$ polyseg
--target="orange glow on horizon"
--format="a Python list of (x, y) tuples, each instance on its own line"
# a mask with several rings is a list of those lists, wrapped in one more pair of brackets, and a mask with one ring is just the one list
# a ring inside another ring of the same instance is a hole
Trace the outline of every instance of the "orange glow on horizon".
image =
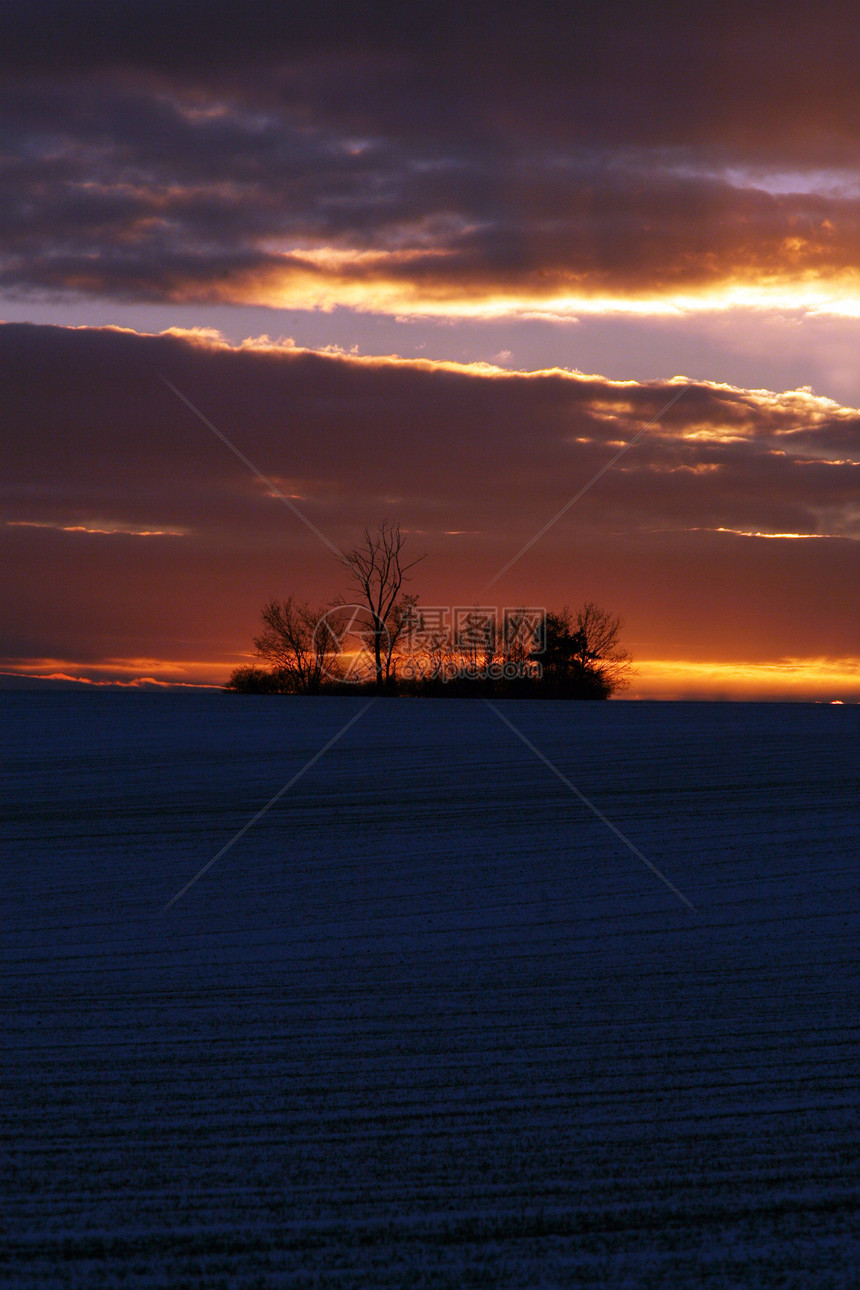
[(224, 684), (231, 670), (241, 662), (252, 661), (252, 655), (241, 655), (228, 662), (217, 661), (162, 660), (150, 658), (110, 658), (92, 662), (47, 658), (5, 660), (0, 663), (0, 678), (7, 677), (37, 681), (56, 681), (75, 682), (85, 686), (129, 688), (151, 685), (166, 689), (173, 686), (200, 687), (219, 687)]
[[(634, 672), (629, 690), (618, 693), (618, 700), (682, 700), (687, 699), (744, 701), (767, 700), (860, 703), (860, 658), (785, 658), (766, 662), (642, 659), (634, 658)], [(246, 652), (225, 660), (187, 661), (109, 658), (95, 663), (79, 663), (72, 660), (38, 659), (9, 661), (0, 668), (0, 689), (3, 676), (22, 680), (75, 682), (85, 686), (127, 688), (155, 687), (222, 688), (236, 665), (255, 662), (255, 656)]]
[(860, 658), (784, 658), (767, 662), (634, 659), (635, 674), (626, 697), (668, 699), (691, 697), (754, 700), (762, 697), (789, 700), (860, 702)]

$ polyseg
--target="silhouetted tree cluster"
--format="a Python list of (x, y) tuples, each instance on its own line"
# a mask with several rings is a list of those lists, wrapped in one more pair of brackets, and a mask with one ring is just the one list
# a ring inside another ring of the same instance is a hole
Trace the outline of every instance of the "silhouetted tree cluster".
[(546, 639), (542, 659), (543, 666), (542, 689), (547, 697), (602, 699), (628, 686), (632, 665), (629, 653), (620, 646), (619, 637), (622, 622), (617, 616), (613, 616), (590, 601), (574, 613), (566, 605), (560, 613), (548, 613), (546, 619)]
[(271, 601), (263, 608), (262, 615), (265, 630), (254, 639), (257, 656), (268, 663), (271, 674), (279, 679), (280, 692), (318, 694), (328, 675), (328, 669), (337, 653), (336, 624), (328, 620), (326, 606), (313, 608), (308, 602), (295, 602), (291, 597), (282, 603)]
[(315, 606), (292, 598), (267, 603), (262, 610), (263, 630), (253, 639), (259, 663), (236, 667), (225, 688), (231, 692), (261, 694), (354, 694), (364, 691), (415, 696), (604, 699), (628, 686), (633, 663), (619, 642), (622, 621), (590, 601), (575, 611), (548, 612), (540, 622), (526, 609), (507, 611), (502, 626), (478, 609), (461, 617), (456, 627), (433, 626), (432, 611), (419, 608), (418, 597), (403, 590), (409, 572), (423, 557), (403, 563), (404, 537), (398, 525), (385, 521), (376, 533), (365, 530), (361, 544), (342, 559), (356, 600), (351, 604), (343, 594), (328, 605)]
[[(315, 606), (290, 598), (268, 602), (262, 612), (264, 631), (253, 639), (257, 656), (267, 667), (244, 665), (234, 670), (225, 688), (244, 693), (287, 693), (311, 695), (371, 688), (378, 692), (396, 692), (396, 663), (400, 641), (417, 599), (402, 591), (410, 571), (424, 556), (406, 563), (402, 555), (405, 538), (398, 525), (385, 520), (376, 533), (365, 530), (361, 543), (342, 558), (355, 600), (351, 604), (343, 594), (329, 605)], [(367, 664), (368, 677), (355, 678), (356, 657)]]

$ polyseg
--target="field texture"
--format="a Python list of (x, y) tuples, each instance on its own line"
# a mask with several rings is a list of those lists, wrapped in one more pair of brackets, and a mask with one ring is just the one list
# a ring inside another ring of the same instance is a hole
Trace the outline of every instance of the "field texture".
[(362, 701), (119, 694), (1, 694), (5, 851), (2, 887), (2, 1284), (32, 1290), (180, 1287), (413, 1287), (846, 1287), (860, 1266), (858, 1148), (860, 708), (817, 705), (504, 703), (499, 710), (695, 907), (693, 911), (485, 703), (378, 700), (178, 900), (166, 905), (364, 706)]

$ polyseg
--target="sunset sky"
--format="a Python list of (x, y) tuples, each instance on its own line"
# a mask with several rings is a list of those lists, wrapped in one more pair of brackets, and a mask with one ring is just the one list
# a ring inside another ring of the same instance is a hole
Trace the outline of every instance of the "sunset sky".
[[(385, 518), (400, 520), (413, 554), (428, 553), (411, 585), (425, 605), (557, 606), (592, 599), (619, 614), (638, 669), (631, 696), (860, 700), (860, 26), (854, 5), (663, 5), (523, 4), (360, 5), (11, 2), (0, 13), (0, 347), (3, 456), (1, 686), (40, 676), (127, 684), (218, 683), (249, 656), (263, 601), (292, 593), (321, 603), (349, 589), (335, 555)], [(499, 578), (499, 571), (579, 492), (583, 495)], [(248, 461), (240, 459), (162, 378), (166, 378)], [(583, 491), (631, 439), (635, 444)]]

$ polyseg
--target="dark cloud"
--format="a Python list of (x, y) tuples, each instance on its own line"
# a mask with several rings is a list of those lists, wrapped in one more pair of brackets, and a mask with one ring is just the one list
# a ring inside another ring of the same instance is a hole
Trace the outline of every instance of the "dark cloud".
[(698, 382), (661, 416), (678, 385), (622, 383), (558, 372), (526, 375), (261, 347), (234, 349), (210, 339), (10, 325), (0, 328), (0, 360), (4, 369), (3, 584), (5, 604), (3, 654), (9, 659), (157, 658), (228, 661), (247, 646), (264, 599), (290, 591), (319, 600), (346, 588), (333, 553), (158, 379), (165, 374), (335, 545), (348, 549), (364, 526), (394, 515), (410, 532), (410, 544), (429, 553), (418, 586), (425, 603), (473, 603), (483, 584), (635, 434), (642, 437), (491, 591), (503, 603), (559, 603), (593, 597), (613, 604), (629, 622), (634, 650), (658, 641), (678, 657), (772, 659), (787, 654), (852, 654), (857, 640), (856, 585), (860, 567), (860, 414), (803, 392), (778, 396)]
[[(3, 146), (0, 167), (0, 283), (8, 290), (102, 292), (125, 298), (310, 304), (340, 300), (367, 308), (447, 307), (505, 295), (528, 304), (557, 296), (656, 295), (733, 283), (834, 281), (857, 270), (860, 242), (860, 190), (853, 123), (860, 108), (856, 68), (860, 31), (847, 8), (801, 16), (768, 6), (664, 7), (645, 18), (642, 7), (545, 5), (510, 16), (484, 5), (390, 6), (201, 5), (13, 3), (4, 7), (0, 46), (8, 73), (0, 107)], [(337, 260), (305, 258), (322, 248), (350, 254)], [(842, 166), (845, 175), (821, 179), (819, 171)]]
[(0, 20), (0, 49), (7, 70), (29, 76), (119, 72), (276, 101), (357, 125), (443, 133), (524, 137), (534, 131), (566, 142), (665, 144), (737, 141), (757, 151), (779, 142), (795, 151), (816, 136), (847, 134), (858, 99), (856, 68), (860, 40), (853, 5), (835, 3), (806, 6), (728, 2), (718, 6), (616, 4), (611, 6), (546, 0), (540, 5), (500, 7), (485, 1), (357, 5), (334, 0), (323, 7), (273, 0), (241, 7), (218, 0), (189, 0), (179, 7), (164, 0), (98, 0), (8, 0)]

